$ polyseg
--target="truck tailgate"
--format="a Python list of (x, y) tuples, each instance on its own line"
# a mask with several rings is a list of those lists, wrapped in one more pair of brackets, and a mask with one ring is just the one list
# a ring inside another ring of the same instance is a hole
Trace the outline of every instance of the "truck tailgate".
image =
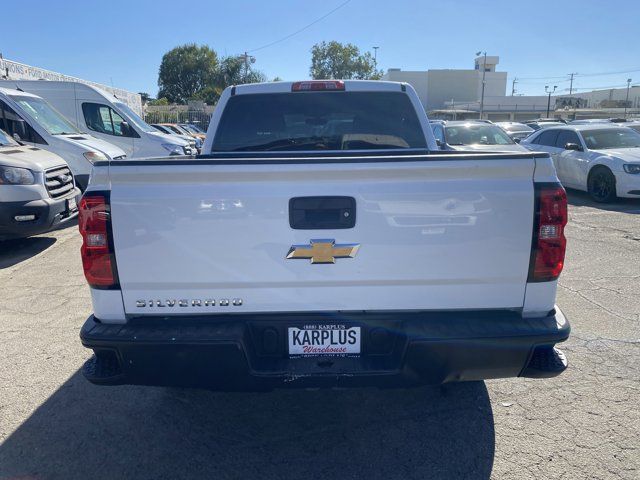
[[(128, 162), (110, 166), (112, 224), (118, 275), (127, 315), (191, 315), (199, 313), (325, 311), (348, 310), (432, 310), (518, 308), (523, 306), (531, 247), (534, 201), (533, 176), (535, 161), (532, 155), (478, 155), (384, 158), (343, 162), (264, 161), (215, 162), (211, 160)], [(356, 220), (352, 229), (293, 229), (290, 225), (290, 199), (297, 197), (321, 197), (338, 196), (355, 198)], [(311, 259), (287, 259), (293, 245), (311, 247), (311, 240), (329, 240), (337, 244), (358, 245), (352, 258), (336, 258), (334, 263), (312, 263)]]

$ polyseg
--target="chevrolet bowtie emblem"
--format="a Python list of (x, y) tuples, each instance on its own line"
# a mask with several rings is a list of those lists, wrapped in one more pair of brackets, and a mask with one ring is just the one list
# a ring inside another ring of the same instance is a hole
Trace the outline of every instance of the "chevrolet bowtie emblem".
[(359, 244), (336, 244), (334, 239), (318, 239), (311, 240), (309, 245), (292, 245), (286, 257), (288, 259), (310, 259), (312, 264), (334, 264), (336, 258), (354, 258), (356, 255), (360, 246)]

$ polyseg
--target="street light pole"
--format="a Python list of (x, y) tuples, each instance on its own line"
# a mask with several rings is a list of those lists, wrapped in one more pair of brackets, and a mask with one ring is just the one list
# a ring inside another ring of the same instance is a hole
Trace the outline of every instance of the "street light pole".
[(632, 79), (628, 77), (627, 82), (626, 97), (625, 101), (624, 112), (624, 117), (626, 120), (627, 116), (627, 110), (629, 95), (630, 86)]
[(476, 55), (478, 56), (482, 53), (483, 53), (484, 56), (482, 77), (481, 98), (480, 105), (480, 113), (479, 118), (481, 119), (483, 118), (484, 106), (485, 83), (486, 69), (486, 63), (487, 53), (485, 50), (485, 52), (477, 52)]
[(376, 71), (377, 69), (377, 52), (380, 47), (378, 46), (374, 46), (372, 47), (374, 50), (374, 64)]
[(553, 86), (553, 90), (549, 90), (549, 86), (545, 86), (545, 91), (548, 95), (548, 100), (547, 109), (546, 118), (549, 118), (550, 110), (550, 100), (551, 94), (555, 92), (557, 88), (557, 86)]

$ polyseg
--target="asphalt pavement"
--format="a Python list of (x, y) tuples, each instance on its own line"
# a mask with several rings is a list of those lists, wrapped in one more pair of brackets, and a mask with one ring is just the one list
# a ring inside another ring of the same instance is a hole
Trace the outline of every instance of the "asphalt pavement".
[(640, 478), (640, 201), (622, 201), (606, 206), (592, 204), (584, 194), (571, 193), (566, 266), (559, 283), (558, 303), (572, 324), (572, 337), (563, 347), (571, 366), (562, 376), (550, 380), (512, 379), (403, 390), (282, 390), (266, 393), (216, 393), (207, 391), (141, 387), (96, 387), (85, 381), (79, 369), (91, 353), (79, 343), (78, 331), (91, 310), (89, 293), (82, 272), (76, 226), (25, 240), (0, 243), (0, 480), (241, 478), (422, 479), (470, 478), (523, 479)]

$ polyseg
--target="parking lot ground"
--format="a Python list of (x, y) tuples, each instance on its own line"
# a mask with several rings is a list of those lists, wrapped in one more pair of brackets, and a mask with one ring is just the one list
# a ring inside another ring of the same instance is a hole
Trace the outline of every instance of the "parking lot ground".
[(622, 201), (610, 206), (593, 205), (584, 194), (571, 193), (566, 267), (559, 284), (558, 302), (572, 324), (572, 337), (563, 347), (571, 366), (562, 376), (549, 380), (511, 379), (454, 385), (449, 388), (276, 391), (268, 393), (214, 393), (209, 391), (131, 387), (95, 387), (84, 380), (79, 369), (90, 353), (81, 346), (77, 334), (90, 309), (89, 292), (84, 282), (79, 255), (80, 238), (73, 227), (24, 241), (0, 245), (0, 479), (48, 479), (311, 478), (470, 478), (523, 479), (640, 478), (640, 201)]

